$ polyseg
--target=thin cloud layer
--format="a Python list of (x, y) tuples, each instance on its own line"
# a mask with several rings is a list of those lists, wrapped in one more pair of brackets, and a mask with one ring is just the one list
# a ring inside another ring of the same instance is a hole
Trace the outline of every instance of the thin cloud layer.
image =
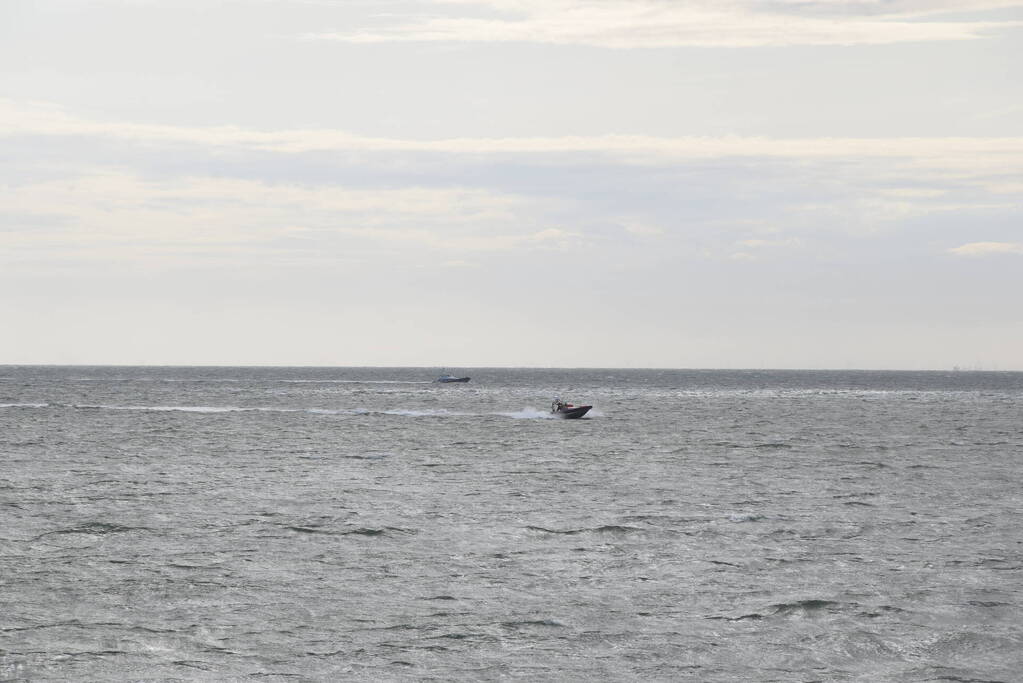
[[(403, 21), (399, 13), (392, 25), (373, 29), (332, 31), (307, 34), (306, 39), (366, 43), (413, 42), (531, 43), (573, 45), (620, 49), (688, 47), (712, 47), (733, 48), (790, 46), (863, 45), (974, 40), (990, 35), (993, 31), (1019, 26), (1021, 22), (1005, 20), (932, 20), (931, 15), (944, 12), (974, 12), (1020, 5), (1011, 1), (973, 2), (951, 0), (935, 4), (909, 1), (889, 3), (862, 1), (832, 2), (722, 2), (635, 0), (462, 0), (435, 4), (439, 15)], [(495, 16), (477, 16), (482, 8), (492, 10)]]
[[(6, 247), (5, 264), (98, 260), (183, 264), (196, 257), (234, 259), (239, 263), (314, 263), (336, 258), (383, 267), (390, 258), (423, 265), (463, 260), (466, 254), (517, 255), (569, 250), (599, 261), (625, 252), (640, 269), (669, 252), (699, 259), (750, 262), (841, 257), (835, 245), (865, 239), (891, 240), (923, 220), (941, 226), (953, 218), (971, 227), (982, 226), (988, 239), (1003, 239), (1010, 228), (997, 226), (1019, 210), (1023, 159), (1023, 139), (918, 138), (874, 139), (663, 138), (632, 136), (424, 141), (362, 137), (331, 130), (263, 130), (144, 125), (83, 119), (50, 107), (7, 102), (0, 105), (0, 138), (25, 156), (12, 159), (20, 173), (0, 176), (1, 244)], [(974, 255), (1012, 252), (1014, 242), (972, 242), (973, 233), (950, 227), (933, 246), (908, 240), (896, 249)]]
[(558, 228), (532, 228), (526, 216), (541, 212), (534, 200), (473, 188), (454, 187), (365, 189), (333, 185), (307, 186), (227, 178), (193, 176), (155, 180), (99, 167), (79, 170), (67, 179), (20, 183), (0, 191), (0, 205), (7, 217), (0, 217), (0, 245), (6, 248), (9, 265), (22, 257), (62, 260), (125, 259), (170, 263), (198, 254), (235, 254), (241, 262), (285, 256), (309, 261), (325, 248), (334, 253), (341, 244), (348, 257), (372, 258), (372, 250), (384, 245), (390, 250), (495, 251), (525, 248), (560, 248), (572, 234)]
[(1023, 137), (977, 138), (954, 137), (932, 138), (775, 138), (734, 136), (668, 137), (628, 135), (492, 138), (455, 138), (436, 140), (417, 140), (361, 136), (338, 130), (320, 129), (255, 130), (233, 126), (211, 127), (175, 126), (96, 121), (72, 116), (50, 106), (0, 100), (0, 138), (22, 136), (64, 136), (108, 138), (151, 144), (185, 144), (290, 153), (352, 151), (412, 153), (417, 152), (459, 155), (535, 155), (596, 154), (614, 157), (625, 163), (672, 163), (687, 159), (744, 158), (822, 159), (827, 158), (905, 158), (919, 165), (964, 170), (1001, 169), (1017, 173), (1023, 166)]
[(1018, 255), (1023, 255), (1023, 243), (1019, 242), (972, 242), (947, 250), (951, 253), (959, 256), (974, 257), (1011, 254)]

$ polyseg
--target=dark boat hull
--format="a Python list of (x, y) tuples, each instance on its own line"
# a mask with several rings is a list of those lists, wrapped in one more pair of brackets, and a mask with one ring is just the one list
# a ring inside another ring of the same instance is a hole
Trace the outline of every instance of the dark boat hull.
[(444, 377), (436, 380), (437, 382), (444, 383), (466, 383), (470, 381), (470, 377), (450, 378)]
[(554, 415), (563, 419), (577, 419), (583, 417), (593, 406), (585, 405), (587, 406), (577, 406), (561, 408), (554, 412)]

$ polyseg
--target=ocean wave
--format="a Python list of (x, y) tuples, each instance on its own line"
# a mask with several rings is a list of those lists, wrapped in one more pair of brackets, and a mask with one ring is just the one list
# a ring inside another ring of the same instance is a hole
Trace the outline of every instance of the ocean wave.
[(370, 384), (393, 385), (420, 384), (433, 384), (433, 381), (421, 380), (360, 380), (338, 379), (289, 379), (285, 380), (266, 380), (273, 382), (301, 384)]
[(534, 627), (564, 627), (565, 625), (557, 621), (550, 619), (534, 619), (528, 620), (509, 621), (501, 622), (501, 627), (512, 629), (516, 629)]
[(152, 529), (145, 527), (137, 527), (101, 522), (90, 522), (78, 526), (59, 529), (41, 534), (32, 540), (37, 540), (45, 537), (57, 535), (73, 535), (77, 534), (90, 535), (102, 535), (133, 532), (140, 531), (152, 531)]
[(723, 620), (732, 622), (761, 620), (770, 617), (805, 617), (814, 616), (820, 613), (828, 613), (842, 610), (849, 606), (838, 602), (820, 599), (806, 599), (774, 604), (769, 606), (762, 612), (754, 612), (732, 617), (726, 616), (712, 616), (707, 618), (714, 620)]
[(443, 410), (426, 410), (404, 409), (396, 409), (394, 410), (386, 410), (370, 411), (373, 413), (389, 415), (415, 417), (434, 417), (457, 416), (467, 416), (471, 413), (462, 413)]
[(304, 534), (317, 534), (341, 536), (362, 536), (373, 537), (397, 534), (410, 535), (418, 533), (416, 529), (403, 528), (391, 526), (375, 527), (339, 528), (310, 523), (311, 524), (285, 524), (279, 525), (288, 531)]
[(117, 377), (74, 377), (60, 378), (59, 381), (66, 382), (89, 382), (110, 383), (121, 382), (144, 383), (241, 383), (260, 380), (251, 380), (236, 378), (220, 378), (182, 377), (172, 378), (115, 376)]
[(729, 521), (737, 523), (750, 522), (756, 522), (763, 521), (768, 518), (765, 515), (753, 513), (733, 513), (728, 516)]
[[(470, 413), (462, 413), (443, 410), (393, 409), (388, 410), (361, 408), (338, 409), (274, 406), (255, 406), (251, 407), (235, 406), (144, 405), (77, 404), (71, 404), (72, 408), (82, 410), (136, 411), (145, 412), (176, 412), (218, 414), (225, 413), (305, 413), (319, 415), (388, 415), (417, 417), (462, 416), (473, 415)], [(23, 404), (32, 407), (46, 407), (50, 404)]]
[(646, 531), (644, 529), (637, 527), (618, 525), (605, 525), (597, 527), (561, 530), (551, 529), (543, 527), (530, 525), (524, 528), (531, 531), (536, 531), (549, 534), (566, 535), (574, 535), (587, 533), (600, 534), (622, 534)]
[(50, 404), (46, 403), (0, 403), (0, 408), (44, 408), (49, 407)]
[(224, 377), (135, 377), (127, 376), (93, 377), (79, 376), (81, 377), (41, 378), (32, 378), (0, 377), (0, 381), (22, 381), (26, 379), (82, 383), (163, 383), (186, 384), (232, 384), (247, 383), (251, 384), (270, 383), (299, 384), (353, 384), (406, 385), (433, 384), (433, 380), (374, 380), (352, 379), (287, 379), (271, 377), (232, 378)]
[(265, 410), (276, 412), (297, 412), (293, 409), (264, 409), (227, 406), (126, 406), (96, 404), (74, 404), (70, 407), (83, 410), (143, 411), (148, 412), (178, 412), (201, 413), (219, 413), (242, 412)]
[(822, 599), (806, 599), (789, 602), (779, 603), (770, 606), (771, 614), (780, 616), (797, 615), (808, 615), (823, 612), (831, 612), (840, 610), (846, 606), (841, 603), (834, 601)]

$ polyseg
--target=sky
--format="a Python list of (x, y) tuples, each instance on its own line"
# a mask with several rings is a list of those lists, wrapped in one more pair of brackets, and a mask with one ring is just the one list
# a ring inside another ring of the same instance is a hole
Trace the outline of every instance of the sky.
[(1023, 0), (3, 0), (0, 4), (0, 364), (438, 366), (916, 369), (1023, 370)]

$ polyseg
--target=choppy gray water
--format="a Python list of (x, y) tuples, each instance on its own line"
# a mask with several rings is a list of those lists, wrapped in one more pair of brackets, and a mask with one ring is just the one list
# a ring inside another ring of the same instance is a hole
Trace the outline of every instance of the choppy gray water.
[[(1023, 681), (1023, 373), (792, 372), (469, 369), (470, 385), (435, 385), (436, 369), (156, 368), (0, 367), (0, 680), (366, 680)], [(550, 420), (546, 408), (554, 395), (596, 405), (589, 420)]]

